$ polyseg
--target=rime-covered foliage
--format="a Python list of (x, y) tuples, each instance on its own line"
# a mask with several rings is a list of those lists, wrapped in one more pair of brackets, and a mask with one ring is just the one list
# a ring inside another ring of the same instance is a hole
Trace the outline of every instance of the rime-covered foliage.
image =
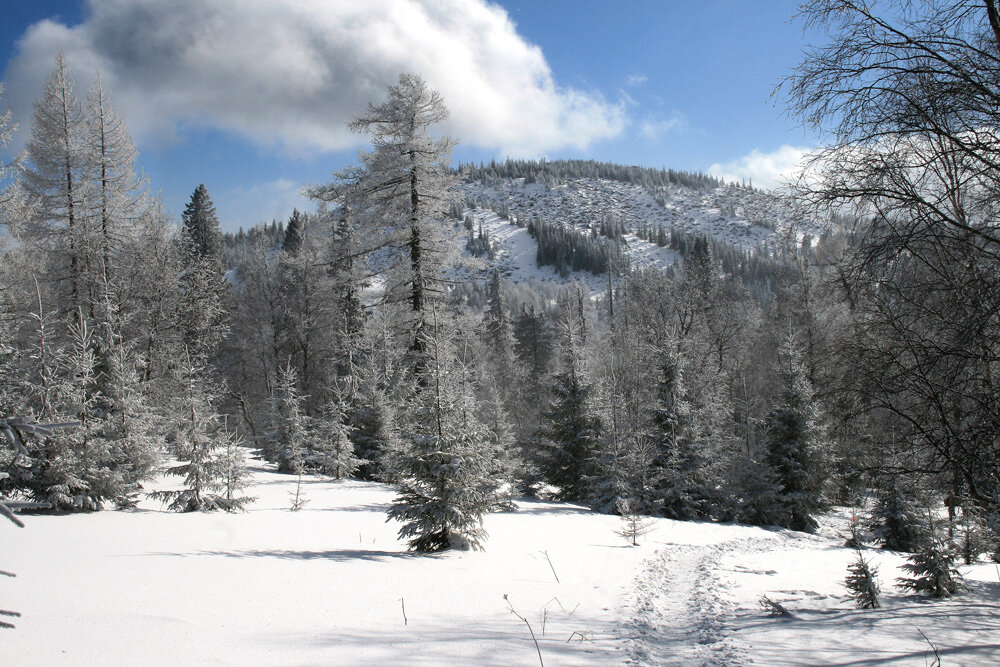
[(408, 443), (396, 459), (399, 493), (389, 511), (389, 518), (401, 521), (400, 538), (407, 538), (411, 549), (420, 552), (431, 552), (449, 549), (482, 549), (487, 536), (482, 524), (483, 516), (501, 503), (499, 488), (503, 481), (497, 437), (480, 420), (471, 390), (473, 381), (470, 368), (456, 355), (450, 336), (440, 324), (425, 332), (429, 364), (424, 368), (412, 406), (414, 416), (411, 428), (406, 434)]
[(355, 454), (355, 446), (351, 439), (351, 428), (348, 422), (348, 406), (342, 390), (338, 390), (332, 399), (323, 410), (320, 417), (316, 420), (315, 431), (305, 462), (307, 468), (312, 469), (338, 480), (354, 477), (361, 465), (367, 461)]
[(280, 472), (300, 473), (305, 469), (306, 459), (312, 444), (312, 421), (302, 410), (303, 398), (297, 385), (299, 375), (289, 364), (279, 370), (276, 385), (276, 395), (274, 401), (274, 420), (275, 428), (273, 436), (264, 449), (268, 459), (276, 462)]
[(925, 519), (921, 517), (915, 498), (910, 497), (902, 486), (904, 480), (887, 479), (878, 490), (877, 499), (872, 510), (868, 527), (876, 539), (882, 542), (883, 548), (896, 551), (915, 552), (927, 543), (929, 537)]
[(848, 574), (845, 580), (845, 585), (849, 592), (849, 597), (858, 607), (868, 609), (880, 608), (879, 600), (880, 590), (877, 578), (877, 567), (871, 565), (864, 557), (862, 553), (858, 548), (857, 558), (848, 565)]
[(228, 291), (221, 262), (222, 239), (215, 207), (204, 185), (198, 185), (183, 213), (180, 239), (183, 270), (180, 279), (181, 298), (178, 316), (186, 349), (200, 363), (207, 361), (215, 352), (219, 343), (225, 335), (228, 322), (225, 300)]
[(594, 388), (587, 375), (581, 354), (581, 343), (573, 321), (565, 322), (561, 345), (561, 370), (555, 374), (551, 388), (551, 404), (542, 416), (542, 422), (539, 464), (546, 481), (559, 489), (558, 497), (569, 500), (586, 500), (589, 495), (587, 478), (595, 473), (594, 460), (598, 453), (603, 435), (603, 424), (594, 404)]
[(184, 477), (184, 489), (155, 491), (151, 496), (168, 504), (170, 509), (182, 512), (217, 510), (238, 511), (253, 499), (238, 494), (245, 476), (235, 450), (235, 437), (224, 425), (212, 402), (213, 384), (205, 377), (204, 370), (189, 356), (178, 369), (178, 384), (184, 389), (176, 404), (177, 421), (173, 426), (174, 443), (171, 451), (179, 463), (169, 468), (168, 473)]
[(907, 563), (901, 568), (913, 576), (897, 578), (897, 585), (901, 588), (918, 593), (925, 593), (931, 597), (938, 598), (952, 597), (962, 589), (961, 576), (954, 564), (957, 555), (951, 546), (937, 540), (932, 540), (922, 550), (910, 556)]
[(779, 498), (785, 513), (782, 523), (795, 530), (813, 531), (816, 526), (814, 515), (824, 507), (823, 490), (822, 428), (819, 422), (812, 389), (794, 339), (788, 335), (782, 344), (780, 374), (783, 390), (781, 402), (768, 416), (768, 441), (767, 462), (775, 470), (780, 487)]

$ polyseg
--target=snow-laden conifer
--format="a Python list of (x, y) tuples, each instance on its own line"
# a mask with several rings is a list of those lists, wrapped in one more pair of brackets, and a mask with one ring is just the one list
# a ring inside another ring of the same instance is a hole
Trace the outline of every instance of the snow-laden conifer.
[(474, 396), (468, 391), (473, 370), (457, 359), (445, 332), (438, 325), (426, 330), (424, 334), (429, 363), (422, 371), (425, 375), (414, 398), (412, 426), (407, 435), (408, 445), (396, 459), (399, 492), (388, 513), (390, 519), (401, 521), (400, 538), (407, 538), (411, 549), (422, 553), (450, 549), (482, 549), (487, 535), (483, 527), (483, 515), (501, 505), (499, 489), (502, 481), (497, 474), (498, 449), (495, 435), (481, 421), (477, 413)]
[(817, 525), (813, 516), (825, 506), (823, 497), (824, 477), (822, 461), (823, 432), (811, 384), (794, 339), (791, 335), (786, 335), (780, 349), (780, 373), (782, 384), (782, 395), (779, 404), (768, 416), (767, 454), (766, 461), (775, 471), (780, 488), (779, 497), (785, 516), (782, 523), (793, 530), (813, 531)]

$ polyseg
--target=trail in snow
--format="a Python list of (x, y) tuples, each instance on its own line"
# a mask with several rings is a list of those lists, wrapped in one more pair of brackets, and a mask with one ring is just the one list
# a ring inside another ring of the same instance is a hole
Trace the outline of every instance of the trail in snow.
[(626, 623), (627, 645), (627, 663), (642, 665), (740, 665), (752, 662), (747, 655), (747, 646), (733, 635), (727, 621), (733, 618), (735, 610), (726, 580), (720, 576), (723, 560), (735, 554), (762, 552), (774, 547), (776, 537), (742, 538), (706, 545), (674, 545), (661, 550), (646, 562), (635, 580), (631, 616)]

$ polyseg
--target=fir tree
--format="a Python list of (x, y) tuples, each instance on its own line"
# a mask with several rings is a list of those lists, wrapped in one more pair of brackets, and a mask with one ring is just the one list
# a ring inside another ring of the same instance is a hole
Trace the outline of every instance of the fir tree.
[[(169, 509), (184, 512), (215, 510), (220, 509), (230, 511), (242, 508), (250, 499), (234, 496), (227, 484), (233, 475), (232, 460), (224, 454), (219, 453), (219, 438), (224, 436), (228, 448), (228, 431), (222, 428), (219, 417), (212, 404), (210, 386), (203, 370), (190, 355), (185, 355), (185, 361), (178, 370), (182, 395), (178, 398), (175, 412), (180, 419), (175, 428), (176, 441), (173, 450), (179, 464), (168, 469), (169, 474), (184, 476), (185, 489), (156, 491), (150, 494), (152, 498), (169, 503)], [(217, 492), (227, 492), (225, 497)]]
[(303, 471), (308, 450), (311, 444), (310, 419), (302, 412), (302, 397), (297, 387), (298, 373), (288, 364), (279, 370), (276, 387), (277, 395), (274, 401), (275, 420), (277, 427), (274, 439), (265, 449), (269, 459), (278, 463), (278, 472), (299, 473)]
[(180, 281), (181, 293), (179, 318), (183, 344), (198, 364), (203, 364), (216, 352), (219, 342), (226, 336), (228, 321), (225, 299), (228, 290), (221, 263), (222, 239), (214, 206), (204, 185), (199, 185), (182, 215), (181, 239), (182, 263), (183, 268)]
[(653, 414), (651, 431), (657, 454), (654, 464), (658, 473), (658, 488), (662, 511), (667, 518), (680, 519), (700, 518), (706, 511), (700, 472), (705, 466), (705, 461), (697, 448), (696, 435), (693, 431), (692, 408), (687, 398), (680, 358), (676, 351), (669, 350), (663, 353), (660, 365), (661, 378), (657, 390), (657, 403)]
[(882, 542), (883, 548), (896, 551), (913, 552), (918, 551), (926, 542), (928, 538), (927, 531), (918, 511), (915, 498), (909, 497), (903, 490), (899, 479), (892, 478), (882, 480), (868, 526), (877, 540)]
[(339, 389), (334, 392), (334, 397), (326, 406), (321, 417), (317, 420), (316, 431), (307, 459), (307, 467), (338, 480), (353, 477), (364, 460), (356, 455), (354, 445), (350, 437), (350, 428), (347, 422), (347, 412), (348, 408), (343, 392)]
[(283, 252), (293, 255), (297, 254), (303, 243), (304, 231), (304, 219), (301, 213), (297, 209), (293, 209), (293, 212), (290, 217), (287, 224), (282, 244), (282, 248)]

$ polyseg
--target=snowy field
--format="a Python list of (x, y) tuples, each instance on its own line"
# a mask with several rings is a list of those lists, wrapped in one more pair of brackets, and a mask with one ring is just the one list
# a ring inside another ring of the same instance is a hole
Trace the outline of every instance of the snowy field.
[[(889, 552), (867, 552), (880, 565), (884, 610), (856, 610), (846, 599), (842, 581), (854, 552), (841, 546), (842, 515), (828, 517), (819, 536), (738, 526), (659, 520), (636, 548), (615, 534), (621, 521), (566, 504), (519, 500), (517, 512), (489, 515), (487, 551), (421, 556), (408, 554), (384, 514), (393, 489), (374, 483), (303, 480), (308, 503), (299, 513), (287, 510), (296, 480), (258, 465), (252, 494), (259, 497), (246, 514), (174, 514), (147, 500), (138, 510), (62, 516), (28, 516), (26, 530), (4, 525), (0, 566), (19, 575), (0, 582), (0, 607), (22, 611), (16, 630), (0, 633), (0, 662), (5, 665), (159, 665), (163, 664), (374, 665), (532, 665), (539, 661), (527, 625), (511, 613), (503, 596), (531, 625), (546, 665), (815, 664), (929, 664), (934, 657), (921, 631), (937, 646), (944, 665), (1000, 664), (1000, 574), (992, 563), (965, 568), (970, 591), (954, 601), (934, 602), (897, 592), (891, 585), (903, 558)], [(794, 618), (772, 618), (762, 612), (756, 601), (764, 594), (785, 604)]]

